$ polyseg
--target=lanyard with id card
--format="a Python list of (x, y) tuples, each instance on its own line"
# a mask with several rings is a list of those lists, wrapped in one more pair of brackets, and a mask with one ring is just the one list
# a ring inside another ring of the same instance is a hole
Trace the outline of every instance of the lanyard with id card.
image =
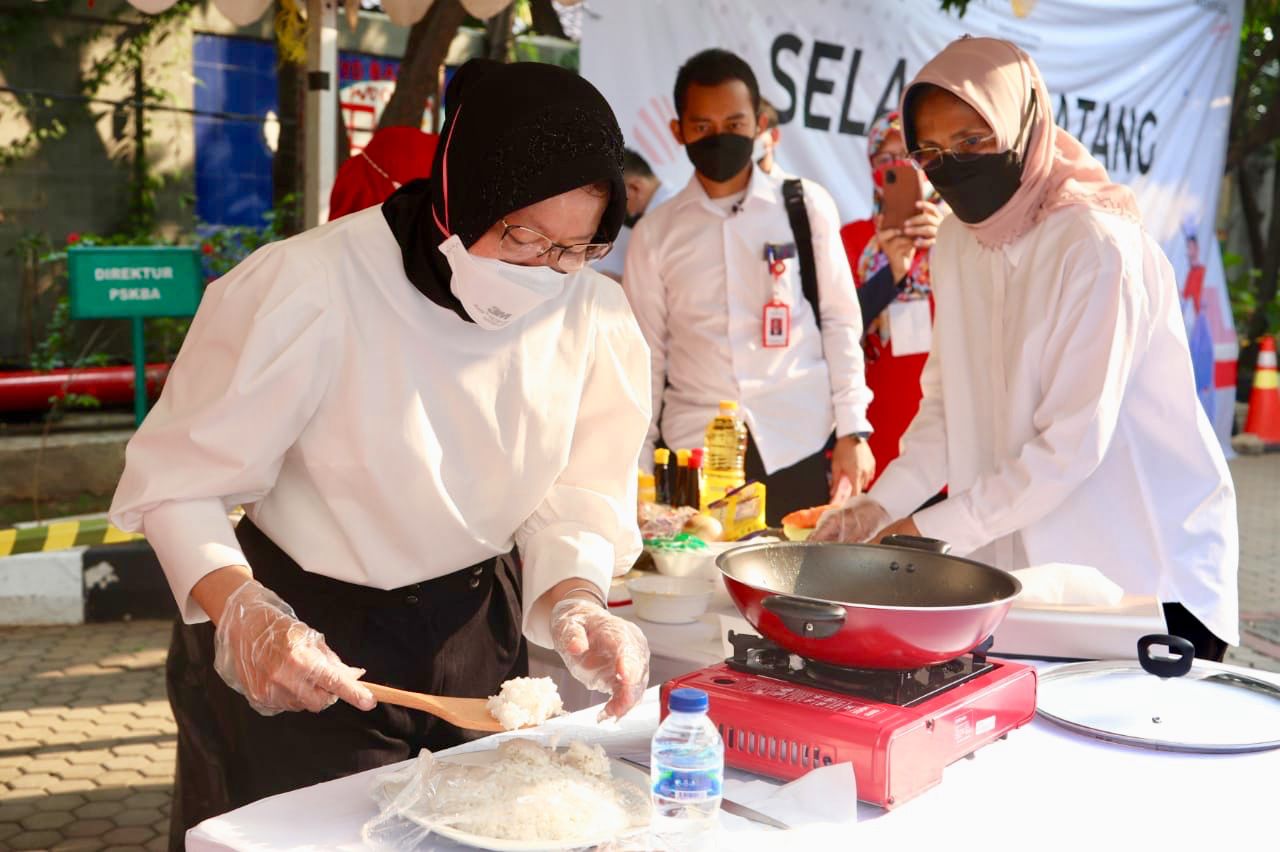
[(786, 271), (786, 260), (794, 257), (796, 251), (794, 243), (782, 244), (765, 244), (764, 257), (771, 279), (771, 299), (764, 305), (762, 320), (762, 344), (764, 348), (785, 348), (789, 346), (790, 339), (791, 311), (788, 295), (785, 291), (782, 278)]

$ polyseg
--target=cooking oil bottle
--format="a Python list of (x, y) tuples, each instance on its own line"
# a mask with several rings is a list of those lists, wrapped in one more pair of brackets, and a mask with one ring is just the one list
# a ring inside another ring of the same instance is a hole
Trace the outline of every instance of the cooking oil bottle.
[(724, 497), (726, 493), (745, 484), (745, 461), (747, 441), (747, 427), (738, 414), (738, 404), (733, 401), (721, 401), (718, 415), (708, 425), (705, 435), (706, 454), (703, 461), (704, 494), (703, 501), (705, 506)]

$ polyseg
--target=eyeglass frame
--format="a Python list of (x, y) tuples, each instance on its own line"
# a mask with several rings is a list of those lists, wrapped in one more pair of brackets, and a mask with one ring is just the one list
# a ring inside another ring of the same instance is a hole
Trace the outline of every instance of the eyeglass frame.
[[(911, 158), (909, 152), (902, 155), (895, 152), (883, 152), (872, 155), (870, 158), (873, 168), (879, 168), (899, 160), (910, 160), (914, 163), (915, 161)], [(915, 163), (918, 167), (919, 164)]]
[[(925, 172), (936, 169), (941, 164), (943, 157), (949, 155), (959, 162), (970, 162), (983, 154), (972, 152), (961, 153), (952, 148), (942, 148), (932, 146), (925, 148), (918, 148), (909, 152), (908, 156)], [(1023, 136), (1029, 132), (1037, 104), (1036, 94), (1033, 88), (1021, 122), (1018, 134), (1009, 150), (1019, 149), (1023, 148)], [(937, 161), (930, 165), (925, 165), (920, 156), (927, 151), (938, 151)], [(973, 147), (977, 147), (982, 144), (998, 137), (998, 132), (993, 131), (990, 135), (979, 138)], [(970, 140), (961, 140), (961, 144)]]
[[(576, 272), (583, 268), (590, 262), (598, 261), (608, 255), (614, 246), (614, 242), (600, 243), (581, 243), (569, 245), (561, 244), (535, 229), (522, 225), (508, 223), (504, 217), (499, 220), (505, 229), (499, 239), (499, 246), (500, 250), (507, 236), (515, 229), (527, 231), (550, 244), (547, 248), (533, 256), (540, 259), (554, 250), (558, 250), (558, 254), (549, 264), (552, 268), (563, 273)], [(560, 264), (565, 251), (582, 248), (583, 260), (582, 266), (569, 270), (561, 268)], [(587, 249), (593, 246), (601, 246), (605, 247), (603, 252), (594, 258), (586, 258)], [(530, 245), (528, 244), (515, 241), (517, 245)]]

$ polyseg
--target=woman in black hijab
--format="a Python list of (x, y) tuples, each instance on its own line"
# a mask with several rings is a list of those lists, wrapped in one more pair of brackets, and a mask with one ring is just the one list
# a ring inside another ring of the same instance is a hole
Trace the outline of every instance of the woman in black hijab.
[[(607, 252), (623, 220), (622, 139), (612, 111), (591, 84), (556, 66), (471, 61), (458, 70), (446, 94), (448, 113), (430, 178), (406, 185), (385, 203), (260, 250), (209, 288), (159, 403), (130, 443), (111, 518), (122, 528), (146, 531), (182, 609), (168, 660), (168, 692), (179, 726), (177, 779), (170, 845), (180, 849), (184, 831), (202, 820), (263, 797), (453, 745), (466, 735), (432, 716), (376, 704), (362, 680), (428, 693), (483, 697), (527, 669), (523, 638), (557, 650), (575, 678), (611, 696), (604, 713), (620, 717), (639, 699), (648, 679), (648, 648), (638, 629), (608, 613), (604, 600), (611, 576), (628, 569), (641, 547), (635, 524), (636, 461), (649, 420), (649, 356), (620, 289), (587, 265)], [(233, 530), (226, 512), (238, 504), (247, 514)]]

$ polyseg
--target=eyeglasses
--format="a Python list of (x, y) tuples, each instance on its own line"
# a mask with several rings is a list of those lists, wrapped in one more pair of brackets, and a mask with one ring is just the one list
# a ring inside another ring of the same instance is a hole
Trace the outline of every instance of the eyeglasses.
[[(956, 144), (954, 148), (946, 149), (931, 147), (922, 148), (911, 151), (909, 156), (927, 171), (937, 168), (941, 163), (944, 155), (949, 155), (960, 162), (971, 161), (986, 153), (996, 153), (990, 150), (997, 137), (996, 133), (983, 137), (974, 136), (967, 138)], [(1009, 150), (1022, 151), (1024, 137), (1029, 138), (1029, 134), (1037, 108), (1037, 97), (1033, 88), (1028, 99), (1021, 121), (1018, 134)]]
[(871, 158), (872, 168), (879, 168), (903, 159), (903, 154), (896, 152), (883, 152), (875, 155)]
[(504, 229), (500, 242), (500, 255), (502, 260), (517, 263), (525, 263), (551, 254), (549, 261), (551, 267), (563, 273), (576, 272), (589, 263), (606, 257), (614, 243), (586, 243), (571, 245), (559, 244), (540, 232), (524, 226), (510, 224), (503, 218)]
[(961, 140), (952, 148), (925, 147), (911, 151), (909, 155), (921, 168), (927, 171), (937, 168), (941, 163), (944, 155), (951, 155), (955, 160), (963, 162), (971, 161), (985, 153), (992, 153), (990, 149), (997, 138), (997, 134), (993, 133), (984, 137), (974, 136)]

